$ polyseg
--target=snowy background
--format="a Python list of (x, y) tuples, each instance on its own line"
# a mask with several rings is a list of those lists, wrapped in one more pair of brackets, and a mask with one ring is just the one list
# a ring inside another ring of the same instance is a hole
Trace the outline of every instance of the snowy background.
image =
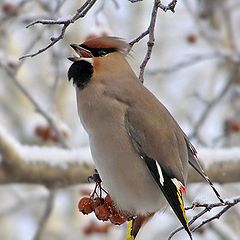
[[(81, 43), (87, 38), (93, 36), (109, 35), (121, 37), (129, 42), (138, 36), (148, 28), (154, 1), (143, 0), (135, 3), (125, 0), (98, 0), (85, 17), (78, 20), (67, 28), (63, 39), (47, 50), (32, 58), (18, 59), (23, 55), (36, 52), (51, 42), (50, 38), (60, 35), (62, 25), (44, 25), (38, 24), (25, 29), (25, 26), (38, 19), (51, 19), (66, 20), (75, 14), (85, 1), (43, 0), (18, 0), (0, 1), (0, 200), (0, 239), (9, 240), (47, 240), (107, 239), (122, 240), (125, 236), (126, 226), (117, 227), (97, 221), (93, 215), (84, 216), (79, 213), (77, 207), (79, 199), (93, 189), (93, 185), (86, 184), (86, 177), (92, 172), (93, 166), (87, 136), (77, 116), (74, 87), (67, 80), (67, 72), (71, 63), (66, 58), (72, 55), (71, 43)], [(224, 199), (231, 199), (240, 195), (240, 55), (240, 0), (182, 0), (177, 3), (175, 13), (163, 11), (159, 8), (155, 30), (155, 43), (152, 54), (144, 73), (144, 84), (162, 101), (182, 127), (198, 150), (200, 159)], [(194, 240), (238, 240), (240, 233), (240, 205), (238, 204), (222, 215), (220, 219), (211, 222), (193, 233)], [(157, 240), (165, 240), (180, 224), (170, 209), (164, 209), (153, 218), (142, 230), (138, 239)], [(216, 203), (217, 199), (208, 185), (190, 174), (189, 183), (185, 200), (186, 206), (190, 206), (192, 202), (207, 203)], [(138, 76), (139, 68), (147, 51), (148, 35), (133, 46), (129, 61)], [(219, 212), (220, 208), (215, 208), (194, 223), (194, 227), (206, 219)], [(187, 239), (186, 232), (180, 231), (172, 239)], [(187, 211), (188, 220), (197, 214), (199, 209)], [(170, 1), (162, 1), (164, 5)]]

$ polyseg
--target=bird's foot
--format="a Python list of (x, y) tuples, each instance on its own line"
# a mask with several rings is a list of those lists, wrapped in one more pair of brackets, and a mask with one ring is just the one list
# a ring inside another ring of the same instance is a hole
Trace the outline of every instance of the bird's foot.
[(97, 170), (98, 169), (95, 169), (95, 173), (92, 175), (88, 177), (88, 182), (90, 182), (101, 183), (102, 181), (100, 176)]

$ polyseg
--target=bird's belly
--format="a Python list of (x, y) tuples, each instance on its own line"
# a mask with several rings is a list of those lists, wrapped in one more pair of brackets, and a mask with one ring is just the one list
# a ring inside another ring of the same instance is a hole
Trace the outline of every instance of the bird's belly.
[(103, 182), (104, 187), (107, 190), (119, 209), (129, 211), (135, 214), (139, 214), (143, 215), (157, 211), (163, 207), (165, 203), (165, 199), (159, 187), (156, 183), (142, 158), (137, 153), (133, 147), (127, 134), (118, 127), (118, 133), (111, 136), (105, 134), (103, 138), (95, 136), (92, 140), (90, 136), (91, 151), (96, 165)]
[(133, 212), (135, 214), (143, 214), (152, 213), (160, 209), (165, 203), (165, 199), (159, 187), (153, 178), (147, 166), (144, 161), (135, 150), (125, 127), (125, 121), (126, 105), (114, 100), (111, 101), (103, 96), (98, 96), (93, 94), (81, 95), (79, 92), (78, 97), (78, 108), (80, 118), (89, 136), (90, 144), (92, 155), (98, 171), (103, 182), (104, 187), (109, 193), (111, 197), (119, 209)]

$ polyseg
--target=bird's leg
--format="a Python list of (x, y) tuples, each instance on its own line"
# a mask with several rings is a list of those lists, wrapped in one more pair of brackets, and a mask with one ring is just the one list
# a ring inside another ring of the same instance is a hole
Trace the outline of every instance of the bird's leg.
[[(102, 186), (102, 181), (100, 176), (97, 170), (98, 169), (95, 169), (95, 173), (92, 175), (88, 177), (88, 181), (91, 182), (95, 182), (96, 185), (95, 186), (93, 193), (91, 195), (92, 198), (94, 198), (95, 194), (101, 199), (102, 202), (103, 196), (102, 198), (103, 193), (102, 195), (103, 191), (107, 196), (108, 194), (108, 193)], [(99, 194), (98, 195), (97, 190), (99, 190)]]

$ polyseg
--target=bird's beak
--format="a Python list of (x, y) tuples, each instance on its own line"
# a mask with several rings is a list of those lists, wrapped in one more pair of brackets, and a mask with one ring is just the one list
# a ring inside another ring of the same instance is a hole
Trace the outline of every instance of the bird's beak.
[(72, 47), (79, 57), (75, 56), (74, 57), (70, 57), (68, 58), (69, 60), (74, 62), (80, 60), (80, 58), (92, 58), (93, 56), (93, 54), (88, 50), (76, 44), (70, 44), (71, 48)]

